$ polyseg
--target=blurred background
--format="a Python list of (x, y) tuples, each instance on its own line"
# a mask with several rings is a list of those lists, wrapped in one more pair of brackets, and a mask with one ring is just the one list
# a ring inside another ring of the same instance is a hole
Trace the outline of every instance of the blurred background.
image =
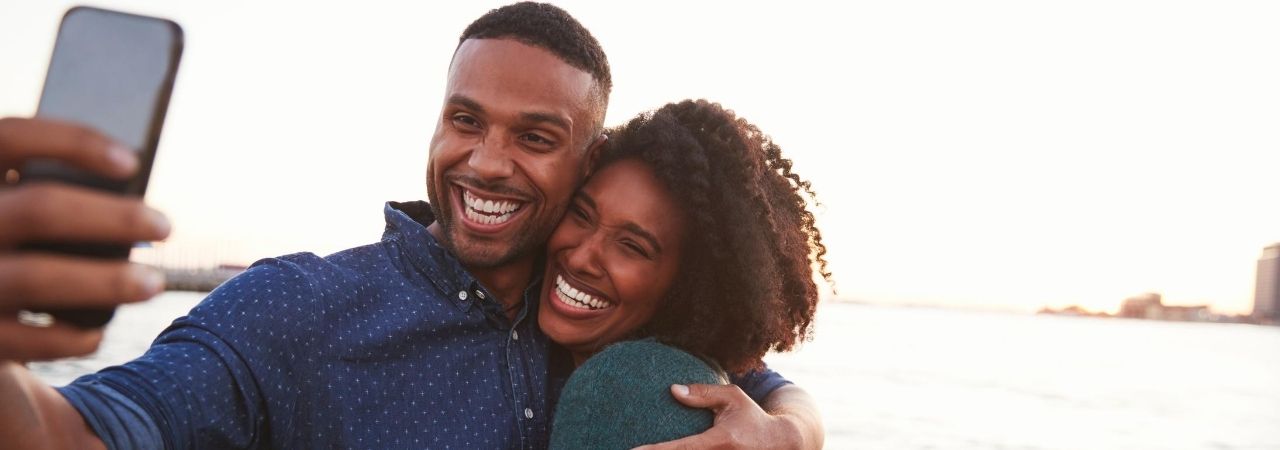
[[(820, 308), (815, 340), (794, 354), (771, 357), (772, 365), (816, 394), (822, 403), (832, 448), (1280, 448), (1280, 329), (1275, 326), (1280, 248), (1263, 250), (1280, 241), (1280, 82), (1280, 3), (1112, 0), (1061, 2), (983, 1), (786, 2), (557, 2), (592, 30), (610, 56), (615, 86), (606, 122), (613, 125), (669, 101), (699, 97), (721, 102), (772, 135), (820, 195), (819, 218), (839, 290)], [(218, 279), (259, 258), (300, 251), (323, 254), (375, 241), (382, 231), (382, 201), (425, 199), (426, 148), (439, 110), (448, 62), (463, 27), (502, 1), (436, 5), (413, 2), (217, 2), (120, 0), (93, 5), (174, 19), (185, 28), (186, 45), (147, 199), (176, 223), (172, 239), (134, 257), (173, 270), (172, 280)], [(0, 9), (0, 116), (34, 114), (59, 19), (72, 2), (7, 0)], [(165, 324), (200, 299), (200, 294), (172, 293), (150, 303), (124, 308), (96, 357), (39, 365), (52, 382), (136, 356)]]

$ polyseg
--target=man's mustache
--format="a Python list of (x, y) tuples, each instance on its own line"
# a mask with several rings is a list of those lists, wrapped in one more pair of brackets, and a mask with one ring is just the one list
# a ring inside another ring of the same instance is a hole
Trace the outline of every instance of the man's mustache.
[(457, 184), (471, 189), (483, 191), (496, 194), (512, 196), (522, 199), (532, 199), (534, 196), (524, 190), (511, 186), (504, 182), (498, 182), (488, 181), (472, 176), (461, 174), (454, 174), (445, 176), (447, 182)]

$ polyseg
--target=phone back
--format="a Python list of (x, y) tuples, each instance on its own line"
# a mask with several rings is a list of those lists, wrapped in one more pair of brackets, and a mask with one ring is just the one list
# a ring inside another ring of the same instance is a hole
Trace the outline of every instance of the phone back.
[(76, 7), (67, 12), (62, 21), (36, 116), (80, 123), (96, 129), (139, 153), (143, 170), (129, 181), (110, 181), (49, 161), (35, 161), (22, 170), (23, 179), (53, 179), (140, 196), (144, 193), (150, 166), (158, 141), (183, 44), (182, 30), (174, 23), (167, 20), (87, 7)]
[[(52, 160), (32, 160), (20, 169), (21, 183), (48, 181), (67, 183), (140, 197), (145, 193), (183, 46), (183, 32), (177, 24), (168, 20), (88, 7), (74, 7), (64, 15), (58, 34), (37, 113), (37, 117), (74, 122), (94, 128), (138, 153), (139, 171), (128, 180), (109, 180)], [(110, 259), (127, 259), (133, 244), (128, 242), (39, 242), (22, 245), (23, 250)], [(113, 316), (114, 309), (67, 309), (47, 311), (60, 321), (87, 328), (103, 326)]]

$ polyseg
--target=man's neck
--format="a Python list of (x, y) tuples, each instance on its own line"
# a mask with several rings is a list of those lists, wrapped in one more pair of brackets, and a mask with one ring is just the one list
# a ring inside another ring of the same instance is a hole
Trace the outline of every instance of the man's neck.
[(508, 318), (514, 320), (519, 310), (518, 306), (523, 300), (524, 292), (533, 278), (534, 258), (520, 258), (519, 260), (497, 267), (475, 269), (464, 266), (473, 276), (497, 298)]
[[(541, 252), (531, 252), (535, 254), (518, 258), (499, 266), (483, 268), (476, 268), (463, 263), (463, 267), (483, 286), (496, 297), (509, 319), (514, 320), (516, 314), (519, 310), (518, 306), (523, 300), (524, 292), (535, 275), (533, 272), (536, 266), (536, 255)], [(440, 243), (444, 244), (448, 242), (444, 236), (443, 229), (438, 222), (433, 222), (427, 228), (429, 233), (433, 235)]]

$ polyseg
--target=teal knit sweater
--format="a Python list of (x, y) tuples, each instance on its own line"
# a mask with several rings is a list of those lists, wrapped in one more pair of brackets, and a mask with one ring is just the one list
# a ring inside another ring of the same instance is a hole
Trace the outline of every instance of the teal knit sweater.
[(670, 392), (670, 385), (698, 383), (711, 384), (726, 384), (725, 374), (686, 352), (647, 339), (614, 344), (597, 353), (576, 369), (567, 382), (560, 397), (554, 419), (550, 445), (551, 449), (628, 449), (641, 445), (668, 441), (700, 433), (711, 427), (714, 418), (711, 411), (686, 407), (675, 401)]

